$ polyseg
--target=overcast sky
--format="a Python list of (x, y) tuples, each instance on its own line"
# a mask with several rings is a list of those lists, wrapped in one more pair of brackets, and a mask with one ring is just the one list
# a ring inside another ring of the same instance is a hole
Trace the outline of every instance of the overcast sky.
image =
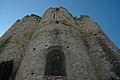
[(38, 15), (41, 16), (43, 15), (44, 11), (50, 7), (57, 7), (61, 6), (66, 8), (73, 16), (80, 17), (80, 15), (87, 15), (91, 17), (94, 21), (98, 23), (108, 37), (115, 43), (118, 48), (120, 48), (120, 0), (1, 0), (0, 3), (0, 36), (2, 36), (11, 26), (17, 19), (21, 19), (22, 18), (26, 15), (28, 15), (33, 14), (33, 13)]

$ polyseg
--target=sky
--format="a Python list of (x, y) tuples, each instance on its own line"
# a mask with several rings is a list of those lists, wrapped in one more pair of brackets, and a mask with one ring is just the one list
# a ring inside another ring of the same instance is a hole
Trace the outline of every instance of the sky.
[(97, 22), (102, 29), (109, 38), (111, 40), (112, 40), (115, 45), (119, 48), (120, 48), (120, 0), (0, 0), (0, 36), (2, 36), (14, 23), (17, 19), (20, 19), (27, 15), (34, 14), (41, 16), (42, 16), (45, 11), (46, 10), (50, 7), (57, 7), (61, 6), (65, 8), (75, 17), (80, 17), (80, 15), (87, 15), (92, 18), (95, 22)]

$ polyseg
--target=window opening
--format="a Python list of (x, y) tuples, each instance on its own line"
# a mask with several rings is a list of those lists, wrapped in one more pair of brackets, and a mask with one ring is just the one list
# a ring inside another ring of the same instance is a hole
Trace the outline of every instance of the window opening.
[(46, 63), (45, 72), (45, 76), (65, 76), (66, 75), (65, 68), (65, 58), (63, 52), (62, 52), (58, 50), (54, 50), (50, 52), (49, 52), (47, 56)]

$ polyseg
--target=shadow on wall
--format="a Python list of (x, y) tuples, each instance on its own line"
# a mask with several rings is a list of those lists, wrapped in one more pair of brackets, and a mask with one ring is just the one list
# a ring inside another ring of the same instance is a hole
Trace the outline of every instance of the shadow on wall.
[(15, 61), (12, 60), (10, 61), (4, 61), (0, 63), (0, 80), (9, 80), (10, 77), (13, 69), (13, 62)]

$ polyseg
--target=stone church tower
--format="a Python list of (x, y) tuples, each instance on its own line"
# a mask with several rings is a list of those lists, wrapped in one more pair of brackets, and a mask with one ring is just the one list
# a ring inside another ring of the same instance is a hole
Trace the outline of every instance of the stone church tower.
[(25, 16), (23, 19), (19, 20), (16, 21), (13, 25), (0, 39), (0, 80), (120, 80), (120, 51), (104, 33), (96, 22), (93, 21), (89, 16), (83, 15), (79, 18), (73, 17), (65, 8), (59, 7), (61, 8), (50, 8), (46, 11), (42, 17), (33, 14), (29, 16), (29, 15)]

